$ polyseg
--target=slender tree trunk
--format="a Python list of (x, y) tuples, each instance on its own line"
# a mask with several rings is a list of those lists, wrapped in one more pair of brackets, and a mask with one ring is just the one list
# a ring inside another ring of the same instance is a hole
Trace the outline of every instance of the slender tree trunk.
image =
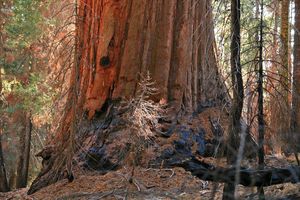
[[(162, 100), (167, 102), (173, 117), (172, 121), (176, 122), (181, 116), (194, 111), (203, 104), (222, 105), (227, 98), (226, 91), (218, 73), (214, 51), (212, 17), (210, 0), (195, 1), (191, 0), (129, 0), (125, 1), (99, 0), (79, 0), (77, 32), (79, 60), (79, 78), (74, 80), (80, 81), (77, 93), (76, 113), (70, 106), (65, 110), (66, 114), (63, 118), (55, 140), (49, 143), (56, 144), (56, 157), (50, 159), (52, 164), (41, 172), (29, 191), (31, 193), (42, 187), (55, 182), (63, 177), (67, 145), (72, 131), (72, 120), (78, 118), (78, 123), (85, 120), (94, 121), (99, 114), (108, 112), (110, 105), (120, 99), (127, 99), (135, 97), (139, 84), (140, 75), (149, 71), (152, 78), (156, 83), (159, 93), (152, 98), (156, 102)], [(74, 97), (70, 94), (68, 102), (73, 102)], [(59, 173), (54, 173), (53, 169), (60, 169)], [(76, 85), (73, 79), (71, 85)], [(76, 75), (75, 68), (72, 73)]]
[(0, 132), (0, 192), (5, 192), (9, 191), (9, 187), (7, 181), (6, 172), (4, 164), (4, 161), (2, 148), (1, 131)]
[[(264, 111), (264, 102), (263, 75), (263, 36), (264, 38), (263, 32), (263, 28), (264, 24), (263, 23), (263, 19), (264, 9), (263, 0), (262, 0), (260, 4), (260, 23), (259, 36), (260, 40), (259, 45), (259, 63), (258, 80), (258, 84), (257, 88), (258, 92), (258, 131), (259, 135), (258, 140), (258, 161), (259, 169), (264, 169), (264, 142), (265, 132)], [(258, 191), (259, 199), (261, 200), (265, 199), (264, 194), (264, 190), (262, 186), (258, 187)]]
[[(9, 191), (9, 188), (6, 175), (6, 171), (4, 163), (3, 153), (2, 146), (2, 135), (3, 123), (1, 117), (0, 120), (0, 192), (5, 192)], [(0, 55), (3, 55), (3, 41), (2, 32), (4, 21), (4, 16), (6, 15), (2, 14), (2, 12), (3, 2), (0, 2)], [(2, 66), (0, 66), (0, 95), (1, 97), (2, 89)], [(2, 103), (1, 98), (0, 101), (0, 114), (1, 116)]]
[[(7, 180), (6, 171), (4, 163), (3, 153), (2, 146), (2, 128), (3, 126), (1, 118), (0, 121), (0, 192), (5, 192), (9, 191), (9, 188)], [(0, 95), (2, 91), (1, 67), (0, 65)], [(0, 99), (0, 111), (2, 106), (2, 101)]]
[(300, 149), (299, 143), (300, 135), (300, 0), (295, 0), (295, 25), (294, 46), (294, 58), (293, 75), (292, 96), (292, 109), (291, 126), (292, 134), (294, 135), (296, 147), (295, 146), (296, 154)]
[(231, 68), (233, 91), (233, 103), (231, 115), (232, 125), (231, 133), (229, 137), (232, 137), (231, 143), (231, 147), (228, 154), (229, 163), (234, 163), (236, 150), (238, 147), (239, 143), (238, 139), (241, 126), (240, 122), (243, 105), (244, 93), (243, 88), (242, 73), (240, 61), (240, 0), (232, 0), (232, 4), (231, 8), (232, 12), (232, 35), (233, 33), (231, 44)]
[[(241, 129), (241, 123), (240, 123), (243, 105), (244, 94), (243, 87), (242, 73), (240, 61), (240, 43), (241, 45), (240, 38), (240, 8), (241, 10), (240, 0), (231, 0), (231, 29), (232, 33), (231, 50), (231, 70), (233, 90), (233, 102), (231, 114), (231, 125), (227, 151), (227, 162), (231, 165), (235, 164), (236, 158), (237, 150), (239, 146), (239, 137)], [(223, 199), (233, 199), (235, 194), (235, 187), (237, 183), (229, 183), (224, 186), (223, 195)]]
[(31, 114), (26, 114), (25, 122), (25, 126), (24, 131), (22, 131), (20, 139), (20, 152), (17, 169), (16, 186), (18, 188), (23, 188), (27, 186), (28, 176), (29, 165), (30, 153), (31, 135), (32, 129)]

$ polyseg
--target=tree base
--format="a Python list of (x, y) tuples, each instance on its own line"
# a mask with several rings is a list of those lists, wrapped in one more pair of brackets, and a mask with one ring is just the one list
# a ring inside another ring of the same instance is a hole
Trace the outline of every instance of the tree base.
[[(228, 115), (225, 113), (221, 113), (219, 108), (206, 108), (197, 113), (173, 120), (161, 119), (159, 129), (156, 130), (156, 136), (149, 141), (140, 143), (134, 139), (133, 134), (127, 127), (120, 114), (115, 108), (109, 109), (109, 113), (104, 113), (100, 114), (92, 121), (85, 121), (81, 126), (81, 131), (77, 136), (77, 140), (81, 145), (76, 155), (76, 167), (87, 170), (95, 170), (104, 174), (112, 170), (116, 170), (124, 166), (141, 166), (145, 168), (159, 168), (165, 166), (173, 166), (173, 163), (181, 163), (184, 159), (196, 156), (208, 157), (217, 156), (223, 156), (226, 135), (225, 135), (228, 123)], [(33, 183), (27, 194), (31, 194), (44, 187), (57, 181), (69, 177), (66, 173), (66, 153), (62, 147), (49, 147), (37, 155), (43, 157), (43, 169), (37, 178)], [(216, 122), (220, 116), (220, 125)], [(201, 166), (207, 169), (208, 165)]]

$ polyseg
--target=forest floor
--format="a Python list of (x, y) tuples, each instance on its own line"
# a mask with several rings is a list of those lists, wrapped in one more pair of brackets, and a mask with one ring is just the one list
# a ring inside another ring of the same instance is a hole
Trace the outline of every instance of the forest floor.
[[(203, 181), (194, 177), (188, 172), (181, 168), (167, 169), (152, 169), (136, 168), (132, 183), (129, 181), (131, 173), (131, 169), (122, 168), (116, 171), (110, 172), (104, 175), (99, 174), (96, 172), (85, 172), (81, 171), (76, 173), (76, 179), (70, 184), (66, 179), (42, 189), (31, 196), (26, 195), (27, 189), (18, 190), (8, 193), (0, 193), (0, 199), (15, 200), (32, 200), (37, 199), (44, 200), (91, 199), (141, 199), (184, 199), (188, 200), (193, 199), (221, 199), (222, 196), (223, 184)], [(265, 191), (266, 199), (278, 199), (293, 200), (300, 199), (300, 184), (288, 184), (281, 184), (268, 187), (265, 187)], [(265, 159), (268, 167), (285, 167), (291, 164), (295, 164), (293, 157), (285, 158), (278, 158), (274, 156), (269, 156)], [(256, 188), (238, 186), (238, 199), (257, 199), (256, 192)], [(205, 161), (214, 164), (223, 165), (225, 161), (222, 159), (215, 160), (208, 157)], [(250, 164), (248, 162), (243, 165)]]

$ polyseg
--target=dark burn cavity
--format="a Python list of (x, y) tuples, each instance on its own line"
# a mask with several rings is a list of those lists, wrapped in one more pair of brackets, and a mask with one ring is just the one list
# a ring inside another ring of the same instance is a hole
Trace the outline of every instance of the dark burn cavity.
[(110, 64), (110, 58), (107, 56), (103, 56), (100, 60), (100, 65), (103, 67), (108, 67)]

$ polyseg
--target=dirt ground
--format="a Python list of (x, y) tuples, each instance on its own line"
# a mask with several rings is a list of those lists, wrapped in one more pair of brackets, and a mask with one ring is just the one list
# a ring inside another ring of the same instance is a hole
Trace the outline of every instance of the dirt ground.
[[(132, 169), (127, 168), (123, 168), (117, 171), (113, 171), (103, 175), (96, 172), (77, 171), (76, 178), (72, 183), (68, 183), (67, 180), (63, 180), (53, 185), (47, 187), (30, 196), (26, 195), (27, 189), (24, 189), (7, 193), (0, 193), (0, 199), (11, 200), (60, 200), (77, 199), (75, 200), (88, 199), (94, 200), (101, 199), (113, 200), (130, 199), (135, 199), (139, 200), (147, 199), (168, 200), (173, 199), (188, 200), (193, 199), (197, 200), (204, 199), (221, 199), (222, 196), (223, 184), (203, 181), (194, 177), (188, 172), (181, 168), (167, 169), (152, 169), (136, 168), (132, 179), (130, 178)], [(266, 199), (278, 199), (293, 200), (300, 199), (300, 184), (294, 184), (288, 183), (266, 187), (265, 190)], [(266, 160), (267, 165), (271, 167), (284, 167), (295, 162), (292, 158), (280, 158), (268, 156)], [(257, 199), (256, 192), (256, 188), (249, 188), (239, 186), (237, 192), (238, 199)], [(222, 165), (225, 160), (218, 160), (218, 162), (212, 159), (206, 161), (212, 163), (214, 162)]]

